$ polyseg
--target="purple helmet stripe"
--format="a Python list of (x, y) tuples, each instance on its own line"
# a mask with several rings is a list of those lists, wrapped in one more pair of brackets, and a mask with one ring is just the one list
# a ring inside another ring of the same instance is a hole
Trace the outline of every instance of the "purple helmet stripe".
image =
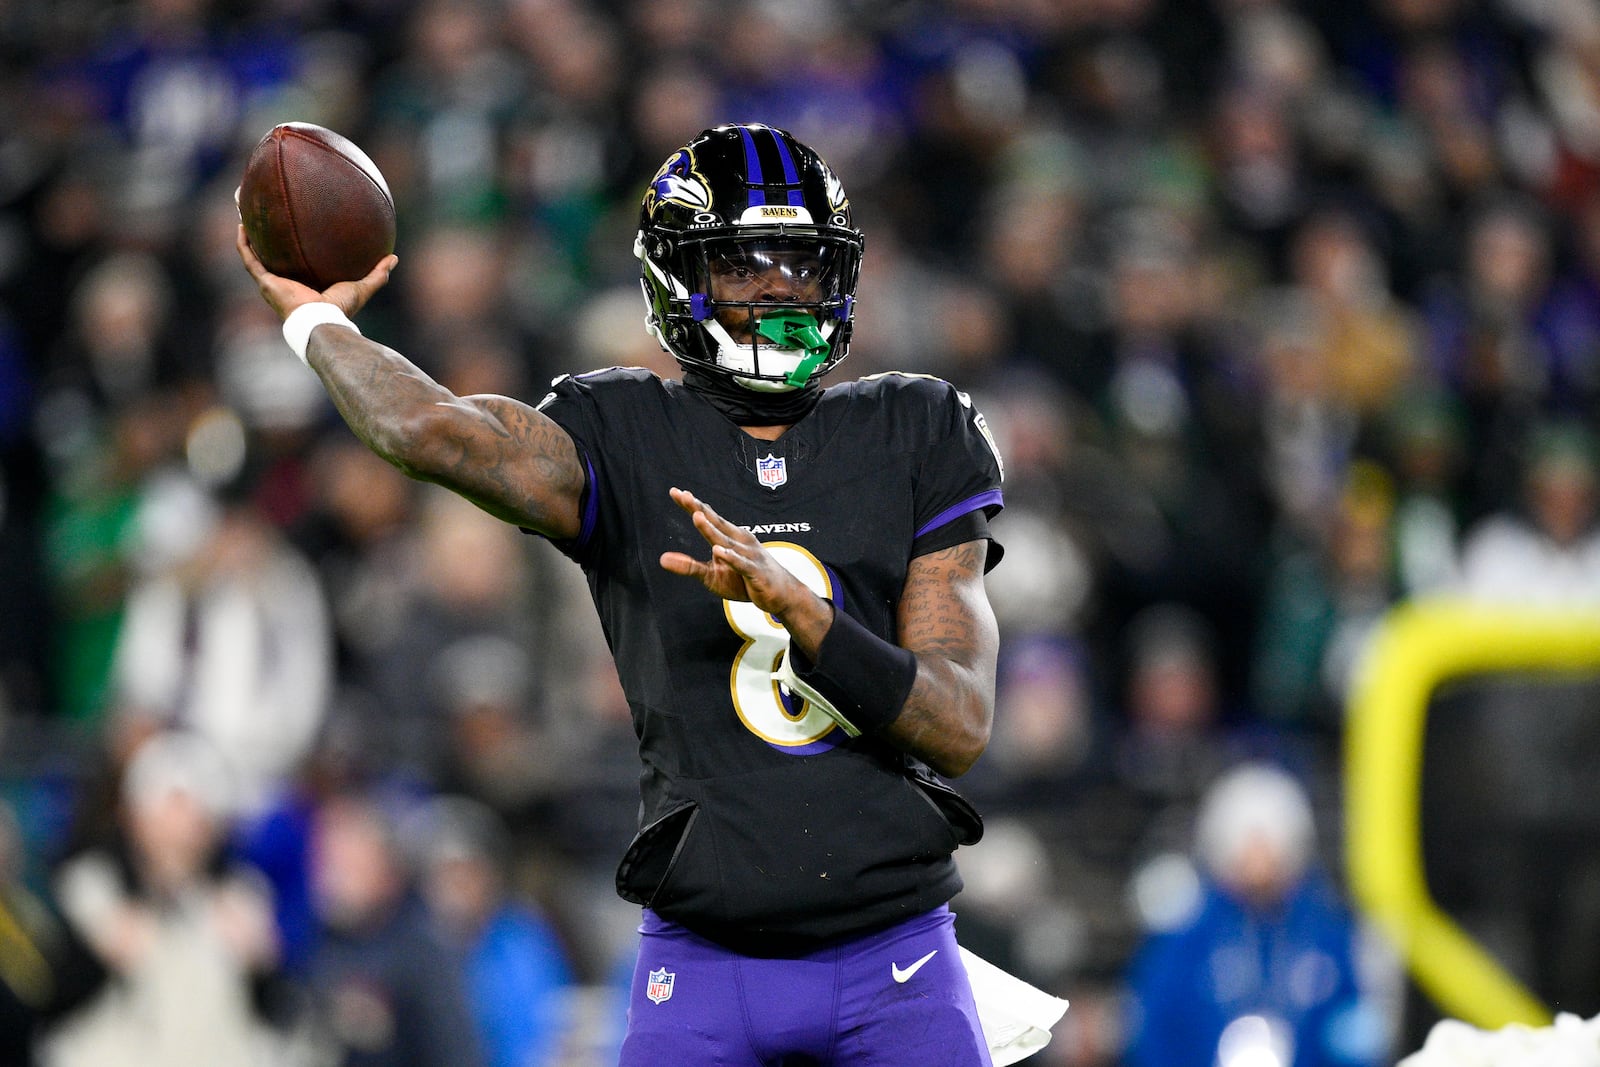
[(778, 150), (788, 190), (787, 203), (791, 206), (802, 207), (804, 203), (798, 172), (791, 153), (785, 139), (774, 132), (772, 135)]
[(762, 187), (763, 173), (754, 139), (748, 127), (740, 126), (739, 130), (744, 145), (746, 165), (746, 183), (750, 191), (748, 205), (752, 207), (767, 204), (767, 195)]

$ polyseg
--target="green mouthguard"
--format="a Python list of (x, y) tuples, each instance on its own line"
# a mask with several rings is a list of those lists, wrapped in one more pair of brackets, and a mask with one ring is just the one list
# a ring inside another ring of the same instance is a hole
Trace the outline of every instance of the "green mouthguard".
[(783, 349), (803, 349), (806, 354), (785, 379), (791, 386), (803, 387), (828, 355), (830, 348), (829, 342), (822, 336), (815, 317), (809, 313), (792, 310), (779, 310), (765, 315), (756, 323), (755, 332)]

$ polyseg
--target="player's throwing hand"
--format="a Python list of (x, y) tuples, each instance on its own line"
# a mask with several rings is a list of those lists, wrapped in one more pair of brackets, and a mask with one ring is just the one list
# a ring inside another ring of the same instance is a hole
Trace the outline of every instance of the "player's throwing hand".
[(261, 262), (251, 247), (242, 224), (237, 228), (236, 247), (247, 271), (256, 282), (265, 300), (284, 319), (295, 309), (305, 303), (322, 302), (333, 303), (347, 316), (354, 316), (387, 282), (392, 271), (399, 261), (393, 253), (385, 257), (360, 281), (344, 281), (336, 283), (321, 293), (302, 283), (271, 273)]

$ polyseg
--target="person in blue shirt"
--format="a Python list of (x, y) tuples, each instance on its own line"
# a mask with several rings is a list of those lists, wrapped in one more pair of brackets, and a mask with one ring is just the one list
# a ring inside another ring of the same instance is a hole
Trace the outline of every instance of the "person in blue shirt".
[(1132, 960), (1128, 975), (1126, 1067), (1227, 1067), (1249, 1063), (1261, 1067), (1381, 1067), (1386, 1061), (1389, 1027), (1359, 964), (1361, 939), (1359, 926), (1314, 858), (1314, 818), (1305, 790), (1287, 772), (1263, 763), (1245, 763), (1226, 771), (1206, 790), (1197, 816), (1195, 853), (1201, 864), (1190, 908), (1167, 911), (1167, 926), (1151, 930)]
[(467, 997), (489, 1067), (540, 1067), (556, 1063), (567, 1024), (569, 994), (573, 980), (567, 952), (551, 923), (533, 906), (510, 892), (501, 857), (509, 853), (498, 816), (483, 803), (461, 795), (435, 798), (419, 813), (420, 879), (425, 901), (446, 942), (463, 953)]
[(473, 1019), (460, 958), (443, 940), (422, 900), (400, 836), (399, 816), (382, 796), (358, 790), (341, 790), (318, 803), (311, 834), (311, 886), (319, 927), (307, 965), (305, 985), (311, 1050), (320, 1060), (343, 1067), (483, 1067), (488, 1062)]

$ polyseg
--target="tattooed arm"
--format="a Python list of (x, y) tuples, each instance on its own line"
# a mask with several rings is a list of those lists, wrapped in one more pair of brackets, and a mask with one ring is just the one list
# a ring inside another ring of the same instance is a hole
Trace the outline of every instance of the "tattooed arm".
[[(583, 476), (575, 445), (559, 425), (523, 403), (503, 396), (455, 396), (398, 353), (343, 327), (321, 326), (312, 331), (306, 357), (351, 430), (377, 454), (413, 478), (446, 486), (501, 519), (562, 539), (577, 536)], [(241, 225), (236, 243), (242, 260), (267, 301), (282, 318), (307, 302), (327, 301), (353, 316), (385, 283), (397, 260), (389, 256), (360, 282), (340, 282), (322, 293), (267, 271), (250, 248)]]
[(574, 443), (558, 425), (523, 402), (502, 396), (456, 396), (423, 373), (401, 355), (346, 329), (316, 329), (307, 350), (308, 363), (319, 375), (335, 405), (356, 435), (379, 455), (413, 478), (444, 485), (499, 518), (562, 539), (577, 536), (583, 476)]
[(988, 543), (979, 539), (913, 558), (898, 611), (899, 644), (917, 656), (917, 675), (911, 693), (898, 717), (881, 735), (924, 761), (940, 773), (955, 777), (967, 771), (987, 747), (993, 718), (998, 638), (997, 623), (984, 586), (983, 575)]

